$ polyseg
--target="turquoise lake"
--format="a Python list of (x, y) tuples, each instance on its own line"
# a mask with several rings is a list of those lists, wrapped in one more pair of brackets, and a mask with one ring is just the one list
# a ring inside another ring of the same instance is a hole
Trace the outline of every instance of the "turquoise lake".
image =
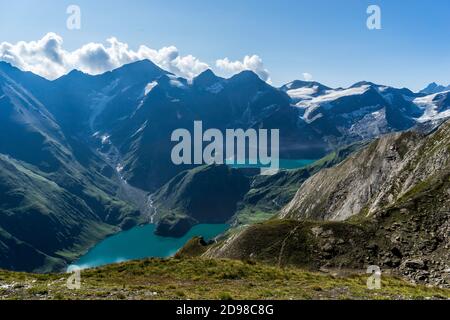
[(194, 226), (183, 238), (170, 238), (154, 235), (155, 225), (151, 224), (150, 225), (140, 226), (127, 231), (123, 231), (100, 242), (71, 266), (69, 267), (69, 271), (76, 266), (83, 269), (96, 267), (108, 264), (117, 263), (126, 261), (151, 257), (156, 257), (165, 258), (174, 255), (187, 241), (196, 236), (202, 236), (207, 240), (213, 239), (228, 229), (229, 225), (225, 224), (205, 224)]
[[(318, 160), (304, 159), (280, 159), (280, 164), (279, 162), (280, 169), (297, 169), (305, 167), (313, 163)], [(260, 164), (248, 164), (248, 160), (246, 164), (231, 164), (231, 163), (228, 165), (234, 168), (259, 168), (264, 167)]]

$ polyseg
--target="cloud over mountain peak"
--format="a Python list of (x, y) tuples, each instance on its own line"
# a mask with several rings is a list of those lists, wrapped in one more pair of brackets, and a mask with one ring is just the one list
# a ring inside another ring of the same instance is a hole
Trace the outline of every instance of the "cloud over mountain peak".
[(267, 82), (271, 82), (270, 79), (270, 75), (267, 69), (265, 69), (262, 59), (257, 55), (251, 55), (253, 56), (246, 55), (242, 61), (237, 60), (235, 61), (231, 61), (227, 58), (216, 60), (216, 67), (229, 73), (234, 74), (238, 73), (245, 70), (250, 70), (254, 72), (263, 80)]
[[(131, 49), (128, 44), (120, 41), (114, 37), (109, 38), (104, 43), (90, 42), (70, 52), (64, 48), (64, 42), (62, 37), (56, 33), (50, 32), (37, 41), (20, 41), (14, 44), (6, 42), (0, 43), (0, 61), (6, 61), (23, 70), (32, 72), (48, 79), (55, 79), (75, 69), (94, 75), (106, 72), (135, 61), (149, 59), (162, 68), (179, 76), (190, 79), (198, 75), (209, 68), (208, 64), (191, 55), (181, 55), (176, 45), (155, 49), (142, 45), (136, 50)], [(237, 73), (243, 70), (251, 70), (258, 74), (265, 82), (270, 79), (269, 74), (264, 67), (262, 60), (258, 55), (245, 56), (243, 61), (230, 62), (227, 58), (216, 60), (216, 70), (228, 73)]]

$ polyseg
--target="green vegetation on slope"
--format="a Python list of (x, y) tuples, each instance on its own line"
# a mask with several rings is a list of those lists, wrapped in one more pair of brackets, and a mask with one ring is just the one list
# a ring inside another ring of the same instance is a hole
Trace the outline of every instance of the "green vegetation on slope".
[(280, 268), (257, 263), (228, 260), (200, 259), (170, 259), (166, 260), (152, 259), (112, 265), (96, 269), (81, 271), (81, 290), (69, 290), (66, 286), (67, 274), (56, 274), (38, 275), (0, 271), (0, 298), (5, 299), (144, 299), (148, 300), (159, 299), (170, 300), (193, 299), (344, 299), (450, 299), (450, 290), (413, 285), (399, 278), (382, 275), (382, 288), (378, 290), (367, 290), (367, 275), (363, 273), (337, 273), (327, 274), (310, 272), (295, 268)]
[[(130, 206), (108, 194), (91, 183), (79, 172), (80, 177), (70, 176), (67, 171), (59, 175), (59, 178), (48, 179), (47, 175), (30, 166), (0, 154), (0, 267), (15, 270), (45, 272), (64, 269), (68, 262), (72, 261), (96, 243), (107, 236), (120, 230), (120, 222), (127, 218), (138, 221), (139, 215), (137, 211)], [(77, 190), (70, 190), (71, 180), (78, 180)]]

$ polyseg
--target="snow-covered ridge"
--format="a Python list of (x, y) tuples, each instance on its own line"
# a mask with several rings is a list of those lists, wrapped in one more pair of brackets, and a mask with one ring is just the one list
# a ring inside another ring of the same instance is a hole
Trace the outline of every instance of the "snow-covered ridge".
[(319, 108), (330, 109), (331, 107), (330, 103), (340, 98), (358, 95), (362, 95), (370, 89), (370, 85), (363, 85), (359, 87), (354, 87), (346, 89), (326, 90), (324, 94), (317, 97), (310, 97), (306, 99), (302, 100), (296, 104), (296, 106), (305, 110), (302, 119), (309, 123), (310, 123), (322, 117), (324, 115), (320, 114), (313, 115), (315, 111)]
[[(413, 116), (409, 113), (405, 113), (405, 117), (409, 117), (412, 120), (419, 123), (450, 118), (450, 107), (449, 98), (450, 90), (432, 94), (418, 93), (414, 93), (406, 89), (398, 89), (387, 86), (379, 85), (368, 82), (360, 82), (348, 88), (328, 89), (324, 91), (320, 84), (310, 84), (299, 81), (287, 84), (282, 88), (289, 95), (292, 100), (292, 105), (303, 110), (300, 117), (307, 123), (311, 123), (323, 117), (325, 111), (344, 105), (337, 100), (347, 97), (349, 98), (363, 95), (372, 89), (375, 95), (372, 98), (368, 96), (362, 103), (367, 105), (356, 105), (357, 110), (348, 111), (344, 114), (337, 110), (335, 114), (352, 121), (353, 117), (356, 122), (366, 115), (383, 108), (388, 107), (398, 107), (401, 113), (410, 110), (416, 114)], [(379, 99), (376, 98), (376, 93), (379, 93)], [(415, 105), (416, 111), (412, 111)]]
[(363, 85), (359, 87), (350, 88), (346, 89), (328, 90), (327, 90), (325, 94), (318, 97), (313, 98), (308, 104), (320, 104), (333, 101), (343, 97), (358, 95), (364, 94), (371, 87), (368, 85)]

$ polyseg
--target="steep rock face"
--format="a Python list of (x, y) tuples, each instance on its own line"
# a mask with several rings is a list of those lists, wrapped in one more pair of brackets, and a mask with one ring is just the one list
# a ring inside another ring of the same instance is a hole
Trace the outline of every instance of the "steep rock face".
[(367, 216), (386, 206), (393, 204), (413, 188), (442, 173), (449, 169), (449, 159), (450, 123), (446, 122), (435, 132), (427, 136), (412, 132), (388, 135), (377, 140), (361, 151), (356, 153), (334, 168), (323, 170), (305, 182), (298, 191), (294, 198), (281, 212), (281, 218), (332, 220), (344, 220), (363, 211)]

